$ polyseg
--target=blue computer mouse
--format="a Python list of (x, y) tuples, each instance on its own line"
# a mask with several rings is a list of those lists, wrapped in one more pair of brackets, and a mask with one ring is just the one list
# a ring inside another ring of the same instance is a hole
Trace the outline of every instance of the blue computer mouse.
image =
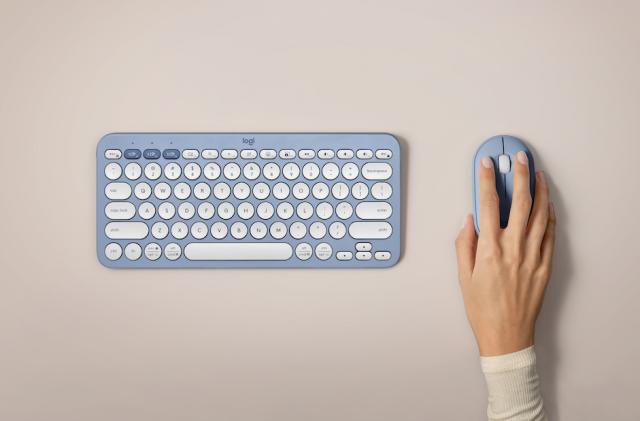
[(474, 220), (476, 232), (479, 232), (479, 215), (480, 209), (479, 196), (480, 192), (479, 187), (478, 169), (481, 164), (481, 159), (486, 156), (490, 157), (493, 162), (496, 175), (496, 186), (499, 197), (500, 209), (500, 224), (501, 228), (505, 228), (508, 222), (512, 199), (513, 183), (513, 176), (512, 165), (515, 161), (517, 152), (523, 151), (527, 154), (528, 158), (530, 173), (530, 187), (532, 198), (534, 198), (535, 180), (535, 166), (533, 157), (530, 151), (522, 140), (511, 136), (503, 135), (499, 135), (490, 138), (480, 145), (475, 154), (473, 161), (473, 208)]

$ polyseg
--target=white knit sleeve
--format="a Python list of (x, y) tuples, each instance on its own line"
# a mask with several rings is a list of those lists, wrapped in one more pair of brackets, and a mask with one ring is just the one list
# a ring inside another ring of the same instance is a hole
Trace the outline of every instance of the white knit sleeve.
[(539, 380), (536, 369), (536, 357), (533, 346), (520, 351), (504, 355), (489, 357), (481, 357), (481, 364), (489, 392), (487, 414), (490, 421), (547, 421), (544, 410), (542, 397), (540, 391)]

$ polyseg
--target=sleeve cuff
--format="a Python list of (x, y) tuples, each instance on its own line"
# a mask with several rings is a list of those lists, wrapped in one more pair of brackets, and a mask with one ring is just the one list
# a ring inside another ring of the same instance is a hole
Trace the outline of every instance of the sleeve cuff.
[(485, 357), (481, 357), (481, 366), (483, 373), (497, 373), (510, 371), (519, 369), (524, 367), (531, 366), (536, 364), (536, 357), (533, 345), (531, 347), (512, 353), (497, 356)]

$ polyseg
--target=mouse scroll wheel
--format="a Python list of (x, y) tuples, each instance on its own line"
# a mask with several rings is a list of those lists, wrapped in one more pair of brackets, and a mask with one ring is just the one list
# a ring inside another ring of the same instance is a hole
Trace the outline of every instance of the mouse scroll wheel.
[(503, 154), (498, 157), (498, 164), (499, 172), (503, 174), (510, 172), (510, 159), (509, 155)]

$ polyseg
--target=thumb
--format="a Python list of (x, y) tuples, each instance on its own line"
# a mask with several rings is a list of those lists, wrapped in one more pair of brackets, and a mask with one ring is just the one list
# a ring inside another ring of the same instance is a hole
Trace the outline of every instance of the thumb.
[(471, 215), (467, 213), (462, 227), (455, 242), (456, 248), (458, 267), (459, 281), (464, 282), (470, 279), (475, 263), (475, 257), (477, 241), (477, 236), (473, 224)]

